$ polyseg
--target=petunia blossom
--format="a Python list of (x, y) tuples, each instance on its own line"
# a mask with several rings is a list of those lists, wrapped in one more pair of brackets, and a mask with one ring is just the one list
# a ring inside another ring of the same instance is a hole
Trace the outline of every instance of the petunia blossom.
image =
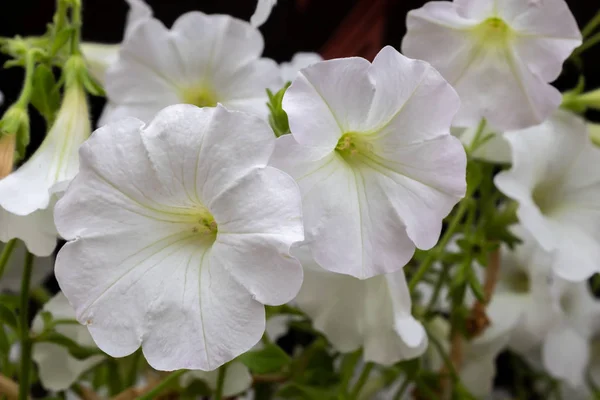
[(29, 251), (39, 256), (47, 256), (52, 253), (56, 245), (57, 234), (53, 222), (52, 211), (56, 192), (62, 190), (67, 183), (77, 174), (79, 166), (78, 146), (90, 136), (91, 130), (86, 96), (82, 86), (76, 77), (78, 69), (83, 67), (83, 61), (77, 56), (68, 61), (66, 87), (63, 101), (54, 123), (37, 151), (18, 169), (0, 181), (0, 241), (6, 242), (14, 237), (24, 241)]
[(483, 117), (494, 127), (500, 131), (521, 129), (540, 124), (558, 108), (562, 99), (561, 93), (549, 84), (559, 76), (564, 60), (583, 42), (577, 24), (564, 0), (454, 0), (453, 2), (441, 1), (432, 1), (407, 14), (407, 33), (402, 42), (402, 52), (408, 56), (429, 61), (454, 86), (461, 98), (462, 106), (454, 121), (455, 125), (465, 127), (476, 126)]
[(545, 251), (553, 255), (549, 264), (560, 277), (573, 281), (582, 281), (600, 270), (600, 210), (597, 205), (600, 194), (600, 170), (594, 167), (600, 163), (600, 149), (591, 144), (584, 121), (573, 114), (558, 110), (549, 120), (538, 126), (519, 131), (506, 133), (505, 137), (511, 145), (513, 158), (512, 168), (495, 176), (495, 183), (499, 190), (519, 203), (517, 214), (520, 222)]
[(292, 57), (291, 61), (281, 63), (280, 67), (281, 73), (282, 78), (284, 82), (290, 82), (294, 80), (297, 76), (300, 70), (323, 60), (323, 59), (320, 55), (316, 53), (306, 52), (298, 52)]
[(290, 245), (303, 239), (300, 193), (296, 184), (287, 174), (266, 165), (274, 147), (275, 138), (267, 123), (255, 116), (227, 110), (223, 107), (201, 108), (190, 105), (174, 105), (163, 110), (147, 125), (133, 117), (103, 126), (80, 148), (81, 170), (57, 205), (55, 215), (58, 232), (69, 242), (58, 253), (55, 272), (61, 288), (75, 309), (78, 320), (86, 325), (99, 348), (114, 357), (127, 356), (141, 346), (149, 365), (160, 370), (190, 369), (213, 370), (248, 350), (259, 341), (265, 329), (265, 305), (278, 305), (288, 302), (298, 293), (302, 280), (302, 269), (298, 261), (289, 255)]
[[(117, 61), (121, 44), (110, 44), (90, 42), (82, 42), (81, 49), (88, 65), (90, 73), (101, 83), (104, 84), (106, 71), (111, 65)], [(152, 17), (152, 9), (142, 0), (125, 0), (128, 4), (130, 8), (127, 17), (125, 29), (124, 38), (128, 38), (139, 23)]]
[(268, 114), (266, 88), (278, 90), (283, 86), (277, 64), (270, 59), (260, 58), (265, 44), (259, 31), (248, 23), (225, 15), (207, 15), (200, 12), (189, 12), (179, 17), (169, 31), (159, 20), (151, 18), (140, 21), (123, 42), (118, 59), (106, 72), (105, 87), (109, 103), (102, 116), (100, 125), (130, 116), (149, 122), (158, 111), (167, 106), (182, 103), (204, 106), (215, 106), (220, 103), (230, 109), (252, 113), (265, 118)]
[[(61, 391), (70, 387), (85, 372), (106, 359), (104, 355), (98, 354), (80, 360), (72, 356), (67, 348), (58, 344), (47, 342), (40, 342), (33, 345), (32, 357), (38, 367), (41, 384), (48, 390)], [(72, 319), (74, 323), (65, 323), (57, 324), (54, 329), (61, 334), (83, 347), (92, 348), (97, 347), (85, 326), (76, 323), (74, 311), (63, 293), (59, 292), (43, 306), (43, 311), (49, 312), (54, 320), (61, 320), (65, 322)], [(39, 313), (34, 319), (32, 329), (34, 333), (38, 334), (42, 332), (44, 327), (42, 317)]]
[(321, 331), (338, 351), (351, 352), (363, 347), (363, 359), (385, 365), (390, 365), (399, 361), (419, 357), (427, 347), (427, 337), (422, 325), (411, 314), (411, 299), (404, 274), (402, 270), (390, 274), (377, 276), (363, 280), (351, 276), (329, 272), (319, 267), (310, 257), (304, 248), (296, 252), (304, 267), (304, 283), (295, 301), (298, 307), (312, 319), (315, 329)]
[(315, 261), (325, 269), (351, 275), (363, 279), (401, 269), (413, 255), (415, 248), (430, 249), (438, 240), (444, 218), (464, 195), (466, 187), (465, 176), (466, 158), (462, 143), (449, 133), (450, 124), (459, 106), (458, 96), (448, 83), (427, 63), (406, 58), (391, 47), (384, 47), (372, 63), (362, 58), (337, 59), (317, 63), (302, 70), (284, 95), (283, 108), (287, 113), (292, 134), (279, 137), (271, 163), (291, 174), (298, 181), (303, 197), (303, 208), (307, 242)]

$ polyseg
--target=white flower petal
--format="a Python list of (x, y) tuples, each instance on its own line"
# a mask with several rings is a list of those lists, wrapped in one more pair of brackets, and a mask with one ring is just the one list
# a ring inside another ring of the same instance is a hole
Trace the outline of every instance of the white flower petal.
[(19, 216), (8, 212), (0, 207), (0, 242), (7, 242), (12, 239), (16, 238), (22, 240), (26, 245), (28, 250), (35, 255), (39, 257), (45, 257), (51, 255), (56, 247), (57, 237), (57, 233), (54, 226), (53, 211), (51, 207), (50, 208), (36, 211), (26, 216)]
[(265, 23), (270, 15), (273, 7), (277, 4), (277, 0), (258, 0), (256, 9), (250, 20), (251, 25), (255, 27), (259, 27)]
[(363, 359), (385, 365), (420, 356), (427, 348), (427, 339), (424, 329), (411, 315), (411, 301), (403, 271), (362, 280), (349, 276), (329, 272), (322, 269), (306, 255), (308, 249), (302, 248), (296, 253), (304, 264), (305, 279), (301, 290), (296, 299), (297, 305), (312, 318), (315, 328), (323, 332), (338, 351), (349, 352), (364, 346)]
[(297, 76), (300, 70), (318, 62), (323, 61), (323, 59), (320, 55), (316, 53), (304, 52), (299, 52), (295, 54), (290, 62), (285, 62), (280, 64), (281, 75), (284, 82), (289, 82), (294, 80)]
[[(42, 385), (47, 389), (55, 391), (65, 390), (75, 383), (80, 376), (86, 371), (103, 361), (105, 357), (101, 355), (96, 355), (80, 360), (72, 356), (66, 347), (51, 343), (34, 343), (32, 357), (37, 364)], [(75, 315), (73, 309), (64, 295), (60, 292), (44, 305), (43, 310), (51, 313), (54, 319), (74, 319)], [(73, 324), (62, 324), (55, 327), (57, 332), (73, 340), (81, 346), (90, 347), (96, 347), (85, 326)], [(38, 314), (34, 319), (32, 328), (34, 332), (39, 333), (43, 330), (42, 316)]]
[(585, 371), (589, 357), (589, 345), (586, 339), (582, 337), (575, 331), (566, 326), (561, 326), (549, 332), (543, 345), (542, 354), (544, 367), (554, 376), (558, 378), (564, 379), (572, 386), (578, 386), (584, 383)]
[(125, 0), (128, 4), (130, 8), (127, 17), (124, 37), (126, 38), (130, 36), (133, 31), (139, 23), (151, 18), (153, 14), (151, 7), (143, 0)]
[[(298, 142), (303, 145), (320, 146), (330, 146), (332, 150), (343, 133), (364, 130), (367, 116), (374, 94), (375, 88), (369, 78), (367, 72), (371, 65), (367, 60), (360, 58), (347, 58), (320, 62), (303, 69), (286, 92), (283, 101), (283, 107), (288, 116), (291, 131)], [(307, 114), (312, 117), (306, 119)]]
[[(291, 300), (302, 276), (298, 263), (289, 256), (289, 248), (296, 241), (302, 240), (301, 209), (297, 187), (288, 175), (265, 166), (275, 139), (264, 122), (246, 114), (227, 111), (222, 107), (201, 109), (187, 105), (176, 105), (163, 110), (145, 128), (140, 120), (127, 119), (102, 127), (81, 147), (82, 169), (57, 206), (55, 215), (59, 232), (68, 241), (57, 257), (56, 274), (62, 289), (75, 307), (78, 320), (86, 324), (99, 347), (114, 357), (128, 355), (141, 345), (148, 362), (155, 368), (164, 370), (185, 369), (212, 370), (248, 350), (259, 340), (265, 329), (264, 307), (258, 300), (285, 302)], [(235, 234), (226, 230), (246, 218), (249, 224), (246, 231), (238, 224), (237, 232), (248, 233), (244, 238), (228, 242)], [(238, 204), (246, 181), (253, 191), (246, 190), (247, 208), (228, 208), (226, 204)], [(276, 214), (248, 215), (244, 213), (260, 209), (260, 205), (280, 210)], [(237, 262), (256, 271), (250, 278)], [(244, 257), (240, 252), (241, 245), (253, 250)], [(279, 282), (274, 276), (290, 281)]]

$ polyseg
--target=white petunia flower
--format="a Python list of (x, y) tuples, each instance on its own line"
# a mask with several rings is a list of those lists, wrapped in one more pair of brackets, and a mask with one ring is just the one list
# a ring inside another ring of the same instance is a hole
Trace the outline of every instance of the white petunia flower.
[(71, 179), (77, 174), (79, 166), (78, 146), (89, 137), (91, 130), (86, 96), (82, 86), (77, 80), (76, 71), (83, 62), (80, 58), (74, 57), (66, 63), (67, 80), (64, 98), (53, 125), (37, 151), (17, 170), (0, 181), (0, 241), (5, 242), (13, 238), (18, 238), (24, 241), (30, 251), (38, 256), (49, 256), (56, 246), (56, 233), (52, 216), (55, 192), (62, 190)]
[[(250, 389), (253, 381), (252, 376), (246, 366), (240, 362), (233, 362), (227, 366), (224, 380), (222, 394), (225, 398), (233, 397)], [(219, 371), (210, 371), (206, 372), (202, 371), (189, 371), (180, 378), (181, 385), (185, 387), (189, 385), (196, 379), (204, 381), (211, 390), (215, 390), (217, 386)]]
[(178, 17), (170, 31), (157, 19), (149, 19), (141, 21), (123, 43), (117, 62), (110, 67), (106, 74), (105, 90), (110, 104), (104, 111), (100, 125), (131, 115), (148, 123), (160, 109), (173, 104), (184, 103), (200, 106), (216, 106), (218, 102), (232, 110), (244, 111), (266, 117), (268, 113), (266, 88), (278, 90), (283, 86), (277, 64), (272, 60), (260, 58), (264, 45), (260, 32), (244, 21), (225, 15), (206, 15), (200, 12), (190, 12)]
[(521, 129), (541, 123), (559, 107), (562, 99), (560, 92), (547, 83), (559, 77), (563, 62), (582, 41), (577, 24), (564, 0), (454, 0), (453, 2), (433, 1), (425, 4), (422, 8), (409, 12), (407, 18), (407, 33), (403, 40), (402, 49), (407, 56), (429, 61), (454, 86), (461, 98), (462, 106), (454, 122), (456, 126), (476, 126), (483, 117), (496, 129), (505, 130)]
[[(21, 284), (26, 253), (26, 248), (21, 241), (17, 241), (12, 253), (5, 267), (5, 271), (0, 280), (0, 293), (6, 291), (17, 293), (21, 290)], [(35, 288), (42, 284), (45, 279), (52, 273), (54, 264), (52, 257), (34, 257), (31, 281), (30, 287)], [(0, 253), (4, 250), (5, 244), (0, 242)]]
[(295, 301), (298, 307), (311, 317), (315, 328), (323, 333), (337, 350), (343, 352), (351, 352), (363, 347), (363, 359), (385, 365), (390, 365), (399, 361), (417, 357), (423, 353), (427, 347), (427, 337), (422, 326), (411, 314), (411, 300), (403, 270), (389, 274), (376, 276), (365, 280), (361, 280), (351, 276), (333, 273), (322, 269), (307, 255), (308, 251), (301, 249), (297, 253), (304, 267), (304, 283)]
[(299, 52), (295, 54), (290, 62), (285, 62), (281, 63), (280, 67), (282, 78), (284, 82), (290, 82), (294, 80), (298, 75), (299, 71), (304, 68), (308, 67), (318, 62), (323, 61), (323, 59), (320, 55), (316, 53), (306, 52)]
[[(89, 71), (95, 79), (104, 85), (105, 79), (105, 75), (108, 68), (118, 60), (118, 56), (121, 44), (109, 44), (89, 42), (82, 42), (81, 49), (88, 65)], [(124, 38), (128, 38), (139, 23), (152, 17), (152, 9), (142, 0), (126, 0), (130, 8), (127, 17), (125, 28)]]
[[(72, 356), (66, 347), (54, 343), (43, 342), (34, 344), (31, 358), (37, 363), (41, 383), (47, 390), (61, 391), (70, 387), (85, 372), (106, 359), (104, 355), (96, 355), (80, 360)], [(75, 323), (56, 324), (55, 331), (71, 339), (82, 347), (95, 347), (96, 346), (86, 327)], [(51, 313), (54, 320), (75, 320), (75, 312), (61, 291), (43, 306), (43, 310)], [(39, 313), (34, 319), (32, 329), (34, 333), (41, 333), (44, 327), (42, 318)]]
[(190, 105), (175, 105), (162, 110), (146, 127), (140, 119), (128, 118), (100, 128), (81, 148), (82, 169), (56, 207), (55, 217), (58, 231), (68, 242), (58, 254), (55, 272), (61, 288), (75, 308), (78, 321), (86, 324), (99, 347), (113, 357), (129, 355), (141, 345), (148, 363), (158, 370), (192, 369), (213, 370), (248, 350), (259, 341), (265, 329), (265, 305), (278, 305), (291, 301), (302, 283), (302, 267), (289, 253), (290, 245), (303, 239), (300, 197), (296, 183), (287, 174), (266, 165), (273, 150), (275, 139), (269, 126), (257, 117), (227, 110), (223, 107), (201, 109)]
[(285, 94), (282, 105), (288, 116), (292, 134), (279, 137), (271, 163), (291, 174), (298, 181), (303, 197), (303, 209), (307, 241), (316, 262), (326, 269), (365, 279), (378, 274), (398, 271), (412, 257), (415, 247), (428, 249), (434, 246), (439, 237), (443, 219), (465, 193), (465, 152), (459, 140), (449, 134), (450, 124), (459, 106), (458, 97), (449, 84), (427, 63), (406, 58), (391, 47), (384, 47), (372, 63), (362, 58), (337, 59), (318, 63), (302, 70)]
[(526, 130), (506, 133), (505, 137), (512, 147), (513, 159), (512, 169), (498, 174), (495, 179), (496, 186), (505, 194), (519, 203), (517, 214), (521, 223), (545, 251), (552, 255), (551, 265), (556, 274), (565, 279), (575, 281), (583, 280), (600, 270), (600, 210), (597, 205), (600, 194), (600, 150), (590, 142), (584, 122), (579, 117), (559, 110), (552, 118), (540, 125)]

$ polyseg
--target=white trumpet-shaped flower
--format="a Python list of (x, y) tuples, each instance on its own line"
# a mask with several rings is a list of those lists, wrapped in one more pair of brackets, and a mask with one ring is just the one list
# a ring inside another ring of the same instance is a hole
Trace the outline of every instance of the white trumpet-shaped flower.
[(454, 86), (461, 98), (462, 106), (454, 122), (458, 126), (476, 126), (483, 117), (495, 128), (502, 130), (521, 129), (541, 123), (557, 109), (562, 99), (561, 93), (547, 83), (556, 79), (561, 72), (563, 62), (582, 41), (577, 24), (564, 0), (454, 0), (453, 2), (433, 1), (425, 4), (422, 8), (409, 12), (407, 18), (407, 33), (403, 40), (402, 50), (408, 56), (429, 61)]
[(268, 19), (271, 13), (273, 8), (277, 4), (277, 0), (258, 0), (256, 9), (250, 20), (251, 25), (258, 28), (265, 23)]
[(39, 256), (49, 256), (55, 248), (57, 236), (52, 217), (52, 207), (55, 201), (54, 193), (63, 189), (70, 180), (77, 174), (79, 166), (78, 147), (89, 137), (91, 129), (86, 96), (82, 86), (77, 80), (75, 71), (82, 66), (82, 60), (74, 56), (69, 62), (67, 80), (64, 98), (53, 125), (37, 151), (18, 169), (0, 181), (0, 240), (5, 242), (13, 238), (18, 238), (24, 241), (30, 251)]
[(219, 103), (233, 110), (244, 111), (266, 117), (268, 113), (266, 89), (280, 90), (282, 83), (277, 64), (272, 60), (260, 58), (264, 45), (262, 36), (258, 30), (246, 22), (226, 15), (206, 15), (200, 12), (190, 12), (178, 17), (170, 31), (159, 21), (152, 18), (141, 21), (124, 41), (117, 61), (106, 72), (105, 87), (109, 103), (101, 119), (101, 125), (125, 117), (132, 116), (147, 122), (161, 109), (170, 105), (184, 103), (200, 106), (215, 106)]
[(423, 353), (427, 347), (427, 338), (424, 328), (411, 314), (411, 299), (404, 274), (402, 270), (390, 274), (380, 275), (364, 280), (342, 274), (333, 273), (320, 268), (310, 257), (305, 249), (300, 249), (297, 254), (304, 268), (304, 283), (295, 301), (298, 307), (311, 317), (314, 327), (323, 333), (337, 350), (344, 352), (352, 352), (362, 347), (364, 360), (386, 365), (390, 365), (399, 361), (417, 357)]
[[(33, 345), (32, 357), (37, 365), (41, 383), (47, 389), (55, 391), (61, 391), (70, 387), (86, 371), (106, 359), (104, 355), (94, 355), (81, 360), (72, 356), (67, 348), (57, 344), (46, 342), (40, 342)], [(55, 326), (55, 331), (69, 338), (82, 347), (94, 348), (96, 346), (86, 327), (76, 323), (62, 323)], [(53, 320), (75, 320), (75, 312), (62, 292), (61, 291), (45, 304), (42, 310), (50, 313)], [(39, 313), (34, 319), (32, 329), (34, 333), (41, 333), (44, 327), (42, 318)]]
[(296, 183), (285, 173), (266, 165), (274, 147), (274, 136), (269, 126), (260, 118), (243, 113), (229, 111), (222, 107), (201, 109), (190, 105), (174, 105), (162, 110), (148, 125), (131, 117), (102, 127), (80, 149), (82, 169), (56, 206), (55, 219), (59, 233), (69, 242), (58, 253), (55, 271), (62, 290), (75, 308), (77, 319), (86, 325), (99, 348), (114, 357), (129, 355), (141, 345), (149, 364), (159, 370), (190, 369), (212, 370), (248, 350), (259, 341), (265, 329), (265, 305), (278, 305), (290, 301), (296, 294), (302, 282), (302, 267), (289, 253), (290, 245), (303, 239), (300, 195)]
[(556, 274), (565, 279), (575, 281), (584, 280), (600, 270), (600, 210), (597, 205), (600, 194), (600, 169), (596, 168), (600, 161), (600, 150), (590, 142), (585, 123), (579, 117), (559, 110), (549, 120), (538, 126), (519, 131), (506, 133), (505, 137), (511, 145), (513, 157), (512, 168), (495, 176), (495, 184), (502, 192), (519, 203), (517, 214), (520, 222), (546, 252), (552, 255), (551, 265)]
[[(109, 44), (90, 42), (82, 42), (81, 49), (88, 65), (89, 71), (95, 79), (104, 85), (105, 79), (105, 75), (108, 68), (118, 60), (118, 56), (121, 44)], [(130, 8), (127, 17), (124, 38), (128, 38), (139, 23), (152, 17), (152, 9), (142, 0), (125, 0), (128, 4)]]
[(460, 141), (449, 133), (450, 124), (459, 106), (458, 96), (448, 83), (427, 63), (406, 58), (391, 47), (384, 47), (372, 63), (362, 58), (338, 59), (317, 63), (302, 70), (283, 97), (283, 108), (287, 113), (292, 134), (279, 137), (271, 163), (291, 174), (298, 181), (303, 197), (303, 208), (307, 242), (315, 261), (325, 269), (355, 276), (362, 279), (399, 270), (412, 256), (416, 247), (426, 249), (433, 247), (438, 240), (443, 219), (465, 193), (465, 153)]

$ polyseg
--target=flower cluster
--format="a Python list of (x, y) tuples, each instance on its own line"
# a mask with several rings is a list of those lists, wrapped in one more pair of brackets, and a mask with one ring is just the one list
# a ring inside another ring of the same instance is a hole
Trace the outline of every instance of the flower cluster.
[[(596, 129), (583, 118), (587, 108), (600, 108), (595, 92), (583, 93), (582, 85), (563, 95), (550, 83), (589, 45), (600, 16), (581, 32), (564, 0), (472, 0), (432, 1), (408, 13), (401, 50), (385, 45), (372, 61), (357, 57), (324, 60), (316, 53), (300, 53), (281, 65), (265, 57), (261, 27), (278, 1), (260, 0), (250, 22), (227, 16), (188, 11), (167, 28), (143, 0), (126, 0), (130, 8), (122, 44), (81, 43), (81, 0), (60, 0), (53, 22), (44, 37), (4, 39), (2, 49), (26, 69), (22, 92), (0, 120), (0, 361), (0, 393), (13, 397), (18, 376), (18, 394), (27, 398), (33, 378), (49, 391), (107, 396), (151, 398), (166, 389), (183, 396), (258, 397), (263, 383), (280, 398), (339, 399), (404, 398), (410, 390), (416, 398), (489, 398), (495, 390), (496, 362), (500, 352), (514, 361), (506, 373), (531, 380), (531, 393), (578, 398), (600, 394), (600, 355), (595, 351), (600, 327), (600, 302), (596, 297), (600, 275), (600, 153)], [(38, 149), (30, 152), (29, 104), (47, 121), (47, 132)], [(87, 95), (106, 96), (106, 105), (93, 133)], [(51, 296), (42, 284), (52, 268), (61, 291)], [(29, 300), (37, 302), (37, 314), (29, 327)], [(519, 382), (506, 390), (524, 392)]]

